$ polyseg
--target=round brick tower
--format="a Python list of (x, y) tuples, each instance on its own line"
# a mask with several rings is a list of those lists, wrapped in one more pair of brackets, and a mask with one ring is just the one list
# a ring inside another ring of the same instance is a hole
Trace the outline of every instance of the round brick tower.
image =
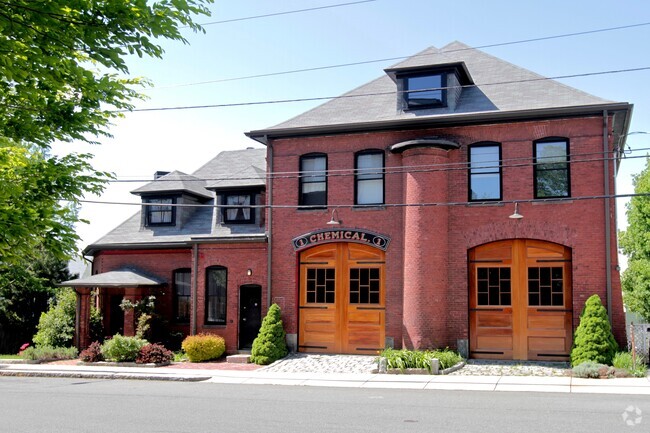
[(448, 266), (448, 220), (449, 210), (447, 205), (430, 205), (436, 203), (448, 203), (448, 173), (444, 169), (449, 157), (449, 153), (458, 148), (457, 144), (445, 140), (421, 139), (396, 145), (390, 150), (402, 152), (402, 162), (404, 167), (427, 166), (421, 168), (405, 169), (404, 180), (405, 190), (404, 201), (407, 205), (405, 209), (404, 243), (403, 334), (403, 347), (421, 349), (444, 346), (448, 343), (447, 326)]

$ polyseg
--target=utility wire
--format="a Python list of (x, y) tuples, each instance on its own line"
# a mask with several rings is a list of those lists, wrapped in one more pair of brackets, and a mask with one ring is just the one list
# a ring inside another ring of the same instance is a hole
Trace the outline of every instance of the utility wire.
[(307, 72), (331, 69), (363, 65), (377, 63), (402, 60), (409, 58), (425, 57), (471, 50), (491, 48), (548, 40), (579, 36), (598, 33), (614, 31), (640, 27), (650, 26), (650, 22), (644, 22), (635, 24), (590, 30), (585, 31), (518, 40), (469, 47), (431, 53), (392, 57), (379, 59), (329, 65), (274, 72), (212, 80), (171, 85), (153, 88), (156, 89), (163, 89), (201, 85), (258, 78)]
[(561, 75), (550, 77), (540, 77), (527, 79), (477, 84), (440, 87), (414, 90), (412, 91), (394, 91), (348, 94), (332, 96), (315, 97), (243, 102), (220, 104), (213, 104), (150, 108), (145, 108), (126, 110), (119, 110), (113, 111), (118, 113), (133, 112), (147, 112), (198, 109), (235, 107), (276, 104), (330, 100), (357, 98), (373, 96), (392, 95), (398, 93), (412, 93), (442, 90), (458, 89), (493, 86), (563, 79), (603, 75), (645, 71), (650, 70), (650, 66), (643, 67), (614, 70), (591, 72), (577, 74)]
[[(352, 168), (305, 171), (287, 171), (268, 173), (263, 178), (274, 180), (279, 179), (291, 179), (315, 177), (332, 177), (353, 176), (359, 174), (400, 174), (418, 172), (431, 172), (446, 171), (467, 170), (471, 168), (471, 161), (402, 166), (386, 166), (381, 169), (356, 169)], [(257, 180), (261, 177), (241, 176), (224, 176), (211, 178), (181, 179), (118, 179), (110, 180), (109, 183), (176, 182), (188, 182)], [(499, 164), (489, 165), (481, 165), (480, 168), (520, 168), (556, 162), (541, 161), (545, 157), (538, 157), (538, 162), (529, 162), (533, 157), (517, 157), (515, 158), (501, 158)], [(574, 159), (582, 157), (597, 155), (603, 155), (603, 151), (567, 154), (568, 160), (564, 162), (570, 165), (578, 163), (591, 162), (616, 161), (617, 157), (607, 157), (584, 159)], [(650, 151), (650, 147), (631, 149), (627, 152)], [(626, 156), (625, 159), (646, 158), (648, 155)], [(528, 161), (520, 164), (506, 164), (517, 161)], [(618, 154), (616, 150), (607, 152), (609, 154)], [(548, 157), (547, 161), (555, 158)]]
[(363, 1), (358, 1), (343, 3), (322, 6), (302, 9), (271, 13), (253, 16), (243, 17), (231, 19), (209, 22), (200, 24), (201, 26), (205, 26), (228, 23), (262, 18), (306, 12), (353, 5), (374, 2), (378, 0), (361, 0)]
[[(564, 197), (554, 198), (537, 198), (491, 201), (471, 201), (449, 202), (405, 203), (387, 203), (380, 205), (335, 204), (328, 204), (326, 208), (335, 208), (339, 209), (352, 208), (378, 208), (433, 207), (467, 206), (470, 207), (478, 207), (486, 205), (490, 205), (497, 206), (506, 204), (523, 203), (543, 203), (548, 202), (553, 203), (605, 199), (611, 199), (641, 197), (650, 197), (650, 192), (645, 193), (636, 193)], [(137, 202), (121, 202), (90, 200), (79, 200), (75, 203), (81, 203), (107, 205), (147, 206), (187, 208), (199, 208), (234, 209), (238, 208), (263, 209), (303, 209), (312, 210), (317, 208), (323, 210), (325, 208), (306, 205), (280, 205), (276, 204), (270, 205), (266, 204), (254, 205), (256, 204), (245, 205), (189, 204), (168, 204)]]

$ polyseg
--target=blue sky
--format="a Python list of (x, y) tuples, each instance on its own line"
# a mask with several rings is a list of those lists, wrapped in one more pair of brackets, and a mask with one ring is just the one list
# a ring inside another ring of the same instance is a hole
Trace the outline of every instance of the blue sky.
[[(131, 75), (148, 77), (155, 86), (145, 91), (150, 100), (137, 103), (138, 108), (218, 104), (339, 95), (383, 74), (383, 69), (398, 61), (391, 61), (260, 78), (198, 85), (180, 85), (275, 72), (413, 55), (429, 46), (441, 47), (457, 39), (473, 47), (650, 22), (650, 7), (647, 1), (546, 1), (542, 2), (500, 1), (470, 1), (440, 2), (428, 0), (377, 0), (354, 5), (205, 26), (206, 34), (186, 32), (190, 44), (163, 42), (166, 52), (163, 59), (129, 59)], [(219, 152), (259, 145), (244, 136), (244, 132), (274, 125), (316, 106), (318, 101), (244, 107), (128, 113), (111, 128), (114, 138), (101, 140), (101, 145), (63, 144), (55, 146), (56, 153), (73, 151), (94, 153), (96, 168), (113, 172), (121, 179), (149, 179), (156, 170), (179, 170), (190, 173)], [(483, 49), (488, 53), (548, 77), (650, 66), (650, 24), (634, 28)], [(566, 84), (603, 98), (635, 104), (630, 131), (650, 131), (650, 70), (559, 80)], [(341, 0), (262, 1), (240, 0), (235, 2), (218, 1), (211, 6), (213, 17), (198, 19), (202, 23), (345, 3)], [(77, 227), (83, 239), (81, 247), (96, 240), (139, 209), (134, 206), (85, 204), (80, 214), (92, 223)], [(644, 159), (623, 160), (617, 182), (618, 193), (632, 193), (631, 175), (643, 169)], [(138, 203), (139, 198), (128, 193), (141, 183), (113, 183), (100, 200)], [(638, 134), (628, 137), (631, 149), (650, 148), (650, 135)], [(620, 225), (624, 223), (622, 201), (618, 200)]]

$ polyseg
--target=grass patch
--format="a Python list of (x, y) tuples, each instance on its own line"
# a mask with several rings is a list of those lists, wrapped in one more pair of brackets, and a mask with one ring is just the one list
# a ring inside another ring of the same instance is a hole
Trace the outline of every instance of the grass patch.
[(0, 359), (21, 359), (21, 356), (17, 354), (0, 354)]

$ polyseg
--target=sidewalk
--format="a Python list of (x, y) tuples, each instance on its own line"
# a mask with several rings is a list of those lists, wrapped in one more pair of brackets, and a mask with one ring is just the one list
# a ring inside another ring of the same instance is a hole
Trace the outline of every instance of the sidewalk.
[(244, 371), (220, 369), (201, 369), (200, 364), (195, 368), (173, 368), (91, 366), (43, 364), (15, 364), (0, 364), (0, 376), (85, 378), (90, 379), (126, 379), (182, 381), (213, 383), (309, 386), (361, 388), (447, 390), (547, 392), (631, 394), (650, 395), (650, 378), (602, 379), (585, 379), (569, 377), (509, 376), (462, 376), (400, 375), (361, 373), (282, 373), (259, 370)]

